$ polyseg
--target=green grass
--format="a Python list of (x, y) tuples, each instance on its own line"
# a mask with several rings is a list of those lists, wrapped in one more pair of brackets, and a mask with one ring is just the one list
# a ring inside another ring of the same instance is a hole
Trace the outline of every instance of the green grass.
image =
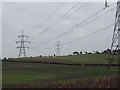
[[(48, 57), (41, 57), (43, 58), (39, 57), (28, 58), (24, 58), (10, 59), (11, 60), (15, 60), (18, 61), (16, 60), (21, 61), (37, 61), (35, 62), (39, 61), (50, 62), (65, 63), (69, 63), (72, 64), (70, 63), (75, 64), (106, 64), (109, 62), (107, 61), (109, 56), (107, 55), (109, 54), (85, 54), (83, 55), (75, 55), (69, 56), (55, 57), (50, 57), (52, 58)], [(114, 61), (114, 63), (119, 63), (116, 61)]]
[(38, 83), (42, 85), (43, 83), (43, 85), (52, 81), (57, 82), (55, 81), (64, 82), (68, 81), (72, 82), (76, 80), (83, 80), (92, 78), (95, 79), (97, 77), (108, 77), (117, 76), (118, 74), (118, 67), (112, 67), (108, 72), (107, 67), (88, 67), (74, 66), (58, 65), (47, 64), (43, 64), (23, 63), (17, 63), (3, 62), (2, 71), (3, 69), (2, 76), (2, 82), (3, 88), (8, 87), (13, 87), (17, 85), (30, 85)]
[[(59, 82), (63, 83), (68, 82), (73, 82), (77, 80), (86, 80), (107, 77), (114, 77), (118, 75), (118, 72), (120, 72), (118, 69), (118, 67), (111, 67), (111, 69), (109, 70), (107, 70), (107, 67), (93, 66), (88, 67), (82, 66), (72, 66), (66, 65), (48, 64), (30, 63), (22, 63), (6, 62), (2, 62), (2, 86), (3, 88), (7, 87), (11, 88), (10, 87), (20, 86), (19, 87), (22, 85), (24, 86), (29, 85), (30, 88), (32, 86), (30, 85), (36, 84), (43, 85), (48, 84), (51, 82)], [(45, 57), (39, 58), (41, 57), (25, 58), (21, 58), (11, 59), (9, 60), (24, 61), (38, 61), (51, 62), (64, 63), (81, 64), (105, 64), (107, 63), (108, 55), (106, 54), (87, 54), (83, 55), (75, 55), (71, 56), (53, 57)], [(116, 63), (117, 63), (117, 61), (113, 62)]]

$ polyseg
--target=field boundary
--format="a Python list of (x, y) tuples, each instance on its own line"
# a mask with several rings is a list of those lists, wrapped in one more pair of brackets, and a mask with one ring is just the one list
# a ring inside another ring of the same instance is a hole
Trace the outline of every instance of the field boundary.
[(76, 64), (62, 63), (51, 62), (47, 62), (37, 61), (38, 62), (34, 61), (23, 61), (9, 60), (2, 60), (2, 62), (8, 62), (21, 63), (30, 63), (43, 64), (51, 64), (64, 65), (68, 65), (81, 66), (120, 66), (120, 64)]

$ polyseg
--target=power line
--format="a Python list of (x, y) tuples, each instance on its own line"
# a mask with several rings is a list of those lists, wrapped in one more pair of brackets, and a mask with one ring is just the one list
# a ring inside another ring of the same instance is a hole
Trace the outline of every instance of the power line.
[(94, 32), (88, 34), (77, 39), (70, 41), (67, 42), (62, 45), (64, 45), (72, 43), (80, 40), (93, 35), (106, 30), (107, 29), (111, 28), (114, 24), (112, 24), (104, 28), (98, 30)]
[[(115, 8), (113, 8), (102, 14), (98, 16), (90, 21), (89, 22), (88, 20), (92, 18), (107, 8), (105, 7), (101, 9), (87, 18), (86, 19), (82, 21), (78, 24), (72, 27), (72, 28), (61, 34), (60, 35), (53, 38), (42, 44), (44, 44), (48, 43), (66, 34), (71, 33), (69, 32), (76, 30), (73, 28), (79, 27), (77, 26), (81, 26), (79, 25), (84, 23), (84, 22), (88, 21), (87, 23), (88, 25), (88, 23), (98, 19), (98, 18), (102, 18), (100, 17), (102, 16), (109, 12), (113, 10)], [(109, 7), (115, 4), (114, 2), (113, 4), (109, 5)], [(38, 45), (34, 47), (39, 47), (41, 45)]]
[[(60, 35), (53, 38), (42, 44), (44, 44), (48, 43), (66, 34), (71, 33), (69, 32), (76, 30), (73, 28), (80, 26), (78, 25), (82, 24), (90, 19), (94, 17), (93, 16), (97, 15), (99, 13), (105, 9), (106, 8), (103, 8), (101, 9), (89, 17), (82, 21), (78, 24), (72, 27), (72, 28), (61, 34)], [(104, 13), (100, 15), (94, 19), (93, 19), (93, 21), (97, 19), (97, 18), (101, 18), (101, 16), (102, 16), (109, 12), (113, 10), (115, 8), (113, 8)], [(38, 44), (36, 47), (39, 46)], [(92, 20), (90, 21), (91, 23), (92, 21)], [(89, 22), (87, 22), (87, 23), (88, 23)]]
[[(42, 23), (34, 28), (36, 31), (36, 29), (41, 27), (49, 20), (59, 11), (66, 2), (63, 2), (59, 7), (46, 18)], [(26, 34), (28, 35), (33, 32), (33, 30), (28, 33)]]
[[(77, 39), (64, 43), (63, 45), (65, 45), (76, 42), (77, 41), (90, 36), (102, 31), (103, 31), (113, 26), (113, 24), (109, 26), (107, 26), (107, 27), (94, 32), (86, 35)], [(100, 16), (106, 15), (105, 14), (105, 13), (101, 15)], [(113, 9), (110, 9), (111, 12), (114, 8), (111, 8)], [(91, 21), (86, 22), (89, 23)], [(86, 24), (85, 22), (83, 25)], [(116, 35), (115, 36), (118, 38)], [(76, 27), (78, 27), (77, 25)], [(108, 10), (108, 12), (109, 12), (109, 11)], [(96, 18), (97, 20), (97, 17)], [(95, 18), (94, 19), (95, 21)], [(73, 29), (74, 29), (74, 28), (73, 27)], [(109, 30), (110, 30), (111, 29), (109, 29)], [(118, 34), (117, 33), (117, 35), (118, 35)], [(49, 48), (48, 47), (48, 49), (49, 49)]]
[[(101, 9), (90, 16), (85, 19), (79, 23), (80, 25), (81, 24), (87, 21), (92, 18), (96, 15), (100, 13), (101, 12), (107, 8), (105, 7)], [(55, 37), (47, 41), (47, 43), (51, 41), (52, 40), (56, 39), (64, 35), (65, 34), (66, 34), (70, 31), (72, 31), (76, 26), (77, 28), (78, 24), (76, 25), (74, 26), (65, 32), (64, 32), (58, 36)], [(111, 7), (113, 5), (112, 3)]]
[[(105, 9), (115, 4), (114, 2), (113, 4), (112, 4), (108, 6), (103, 8), (97, 12), (86, 19), (79, 23), (80, 24), (82, 24), (96, 15)], [(59, 23), (60, 18), (57, 22), (56, 20), (57, 23), (52, 24), (52, 25), (43, 31), (37, 34), (38, 35), (39, 35), (45, 32), (53, 27), (54, 27), (55, 24), (59, 24), (60, 22)], [(87, 1), (86, 3), (81, 6), (81, 7), (74, 11), (76, 12), (77, 11), (88, 3)], [(65, 32), (58, 36), (57, 37), (59, 37), (63, 34), (68, 32), (69, 30), (66, 32)], [(71, 28), (72, 29), (73, 29), (79, 25), (76, 25)], [(72, 14), (74, 13), (72, 13), (68, 16), (66, 17), (68, 17)], [(76, 5), (73, 6), (73, 7), (74, 8)], [(67, 15), (63, 15), (63, 17), (65, 16)], [(34, 37), (30, 39), (36, 38)], [(54, 38), (58, 39), (56, 37)], [(68, 10), (68, 12), (69, 12), (69, 11)], [(61, 16), (61, 18), (62, 18), (62, 17)], [(99, 18), (99, 17), (98, 16), (98, 18)], [(51, 40), (52, 40), (52, 39), (51, 38)]]
[[(80, 40), (88, 37), (98, 33), (104, 31), (108, 29), (111, 30), (108, 28), (110, 28), (115, 24), (112, 24), (108, 26), (98, 30), (94, 32), (88, 34), (77, 39), (71, 40), (73, 41), (69, 41), (67, 42), (62, 44), (62, 46), (72, 43), (73, 43)], [(48, 48), (42, 48), (45, 49), (50, 49), (54, 47), (50, 47)], [(34, 47), (37, 48), (41, 48), (39, 47)], [(33, 49), (33, 48), (32, 47), (32, 49)]]
[(47, 28), (40, 32), (35, 35), (34, 37), (30, 38), (31, 39), (32, 39), (41, 34), (42, 34), (52, 28), (57, 24), (60, 22), (58, 21), (60, 21), (70, 12), (80, 3), (81, 2), (77, 3), (68, 11), (61, 17), (55, 22)]
[[(85, 26), (86, 24), (89, 24), (90, 22), (93, 22), (94, 20), (97, 20), (98, 18), (101, 18), (101, 16), (105, 15), (107, 13), (115, 9), (115, 8), (113, 8), (108, 11), (96, 17), (97, 17), (89, 21), (87, 23), (84, 23), (86, 21), (92, 18), (88, 18), (84, 20), (78, 24), (74, 26), (70, 29), (65, 32), (64, 32), (61, 34), (47, 41), (47, 43), (50, 42), (64, 35), (67, 34), (77, 29), (73, 29), (81, 25), (80, 24), (83, 24), (82, 26)], [(98, 14), (98, 13), (101, 12), (101, 10), (104, 10), (102, 9), (98, 12), (89, 17), (92, 17)], [(83, 23), (84, 23), (84, 24)]]
[[(97, 19), (109, 12), (113, 10), (114, 9), (116, 8), (114, 8), (110, 10), (95, 18), (84, 24), (83, 23), (81, 23), (75, 26), (76, 27), (77, 27), (81, 24), (83, 24), (81, 27), (86, 25), (86, 24), (90, 24), (88, 23), (92, 22)], [(57, 36), (50, 40), (54, 40), (60, 37), (73, 31), (77, 29), (72, 28), (72, 29), (69, 30), (63, 33), (58, 36)]]

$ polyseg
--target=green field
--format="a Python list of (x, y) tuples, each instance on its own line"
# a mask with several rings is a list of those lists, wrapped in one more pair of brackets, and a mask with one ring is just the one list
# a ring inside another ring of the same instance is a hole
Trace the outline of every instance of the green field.
[[(91, 79), (94, 80), (101, 78), (116, 77), (118, 76), (118, 67), (111, 67), (111, 69), (109, 70), (107, 70), (107, 67), (93, 66), (89, 67), (91, 66), (86, 67), (84, 66), (72, 66), (66, 65), (48, 64), (30, 63), (22, 63), (6, 62), (2, 62), (2, 71), (3, 69), (2, 76), (2, 87), (4, 88), (8, 88), (21, 87), (21, 88), (25, 87), (36, 88), (37, 86), (41, 87), (41, 85), (47, 85), (52, 82), (61, 82), (59, 83), (73, 82), (79, 80), (82, 82), (82, 81)], [(55, 62), (74, 63), (92, 63), (90, 64), (97, 63), (107, 63), (105, 59), (106, 59), (107, 55), (103, 55), (103, 57), (102, 58), (102, 54), (100, 55), (85, 55), (64, 57), (48, 58), (35, 58), (17, 59), (13, 59), (16, 60), (28, 60), (40, 61), (38, 60), (45, 61)]]
[[(107, 54), (85, 54), (81, 55), (76, 55), (68, 56), (54, 57), (40, 57), (26, 58), (21, 58), (23, 59), (19, 58), (15, 59), (11, 59), (9, 60), (23, 61), (36, 61), (37, 63), (37, 61), (52, 62), (63, 63), (78, 64), (107, 64), (108, 63), (108, 59), (109, 55)], [(113, 63), (118, 63), (118, 61), (114, 61)]]

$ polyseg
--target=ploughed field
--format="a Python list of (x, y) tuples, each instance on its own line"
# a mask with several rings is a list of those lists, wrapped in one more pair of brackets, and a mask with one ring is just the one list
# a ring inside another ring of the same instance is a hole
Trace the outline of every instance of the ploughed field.
[[(107, 88), (114, 87), (118, 87), (118, 73), (120, 72), (118, 67), (116, 66), (117, 67), (112, 66), (109, 71), (106, 66), (89, 66), (91, 67), (86, 66), (82, 65), (84, 66), (65, 65), (53, 64), (48, 64), (32, 63), (18, 62), (20, 63), (12, 62), (4, 62), (3, 60), (2, 65), (2, 87), (5, 88), (38, 88), (43, 87), (48, 88), (46, 87), (53, 88), (59, 88), (63, 87), (76, 88), (74, 87), (83, 88), (92, 88), (96, 87), (100, 88), (103, 87)], [(102, 54), (97, 55), (93, 54), (95, 55), (82, 55), (70, 56), (56, 57), (52, 57), (34, 58), (28, 58), (14, 59), (10, 59), (11, 61), (13, 60), (20, 61), (34, 61), (39, 62), (37, 61), (53, 62), (77, 64), (107, 64), (107, 60), (108, 55)], [(117, 64), (117, 60), (113, 63)]]

